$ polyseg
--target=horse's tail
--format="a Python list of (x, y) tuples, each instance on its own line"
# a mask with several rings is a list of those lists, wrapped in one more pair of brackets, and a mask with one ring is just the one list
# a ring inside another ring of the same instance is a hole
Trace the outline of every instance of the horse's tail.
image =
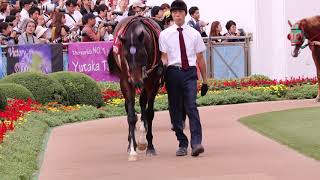
[(114, 75), (117, 75), (119, 78), (120, 74), (121, 71), (116, 62), (116, 59), (115, 59), (113, 51), (113, 47), (112, 47), (109, 52), (108, 56), (108, 60), (109, 72)]

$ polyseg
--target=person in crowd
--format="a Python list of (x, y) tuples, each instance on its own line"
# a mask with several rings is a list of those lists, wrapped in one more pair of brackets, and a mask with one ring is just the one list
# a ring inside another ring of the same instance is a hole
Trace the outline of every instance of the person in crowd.
[(200, 27), (198, 22), (200, 21), (200, 17), (199, 8), (195, 6), (191, 7), (189, 10), (189, 14), (191, 17), (191, 18), (188, 22), (187, 24), (198, 31), (199, 31), (200, 34)]
[[(237, 26), (235, 22), (231, 20), (227, 22), (226, 27), (226, 28), (228, 32), (223, 36), (232, 37), (240, 36), (239, 32), (238, 34), (237, 31)], [(238, 42), (241, 40), (237, 39), (229, 39), (225, 41), (229, 42)]]
[(60, 12), (55, 12), (53, 16), (51, 26), (50, 24), (51, 32), (51, 40), (54, 41), (59, 38), (60, 40), (61, 38), (61, 30), (62, 26), (66, 23), (66, 17), (65, 19), (66, 15), (64, 13)]
[(29, 15), (29, 11), (33, 5), (33, 0), (21, 0), (21, 4), (23, 8), (20, 13), (21, 17), (20, 22), (23, 22), (24, 19), (28, 19), (30, 17)]
[(171, 14), (170, 13), (170, 5), (166, 3), (163, 3), (160, 7), (162, 8), (164, 15), (167, 13)]
[(174, 24), (174, 22), (171, 14), (168, 14), (168, 15), (164, 17), (164, 27), (165, 29), (169, 27)]
[(151, 10), (151, 16), (154, 21), (158, 23), (157, 24), (161, 27), (162, 31), (164, 28), (163, 15), (163, 11), (161, 7), (159, 6), (154, 6)]
[(45, 19), (43, 14), (41, 14), (38, 16), (37, 23), (38, 26), (47, 27)]
[(12, 30), (12, 27), (9, 26), (9, 23), (5, 22), (1, 22), (0, 25), (0, 44), (3, 45), (14, 45), (15, 43), (16, 33), (15, 34)]
[[(218, 21), (214, 21), (211, 25), (211, 27), (209, 35), (211, 37), (222, 36), (221, 31), (222, 33), (222, 27), (220, 22)], [(222, 42), (222, 40), (220, 39), (215, 39), (214, 42)]]
[(30, 17), (28, 18), (30, 18), (36, 22), (38, 21), (38, 18), (40, 14), (40, 9), (38, 7), (34, 6), (32, 6), (29, 10), (28, 12)]
[(90, 13), (93, 13), (92, 7), (93, 8), (92, 4), (92, 0), (82, 0), (82, 6), (80, 10), (80, 13), (83, 15)]
[(2, 2), (0, 5), (0, 19), (6, 20), (5, 19), (6, 17), (10, 15), (10, 10), (11, 12), (10, 5), (7, 3)]
[(117, 21), (119, 22), (123, 19), (127, 17), (128, 17), (128, 7), (129, 3), (128, 5), (128, 0), (120, 0), (119, 5), (119, 12), (123, 13), (121, 14), (123, 15), (118, 15), (116, 18)]
[(91, 13), (87, 13), (89, 14), (84, 15), (82, 19), (83, 24), (84, 22), (84, 27), (82, 31), (82, 40), (83, 42), (100, 41), (104, 37), (106, 30), (103, 23), (100, 23), (100, 24), (97, 31), (95, 31), (94, 26), (96, 23), (95, 16)]
[(192, 27), (198, 31), (201, 35), (203, 37), (207, 37), (207, 35), (205, 31), (205, 27), (209, 24), (205, 22), (200, 20), (200, 15), (199, 8), (195, 6), (194, 6), (189, 9), (189, 14), (191, 17), (192, 18), (188, 21), (188, 25)]
[(77, 0), (67, 0), (66, 3), (66, 11), (65, 15), (66, 19), (66, 24), (70, 29), (70, 31), (78, 31), (82, 25), (82, 15), (77, 9), (76, 11), (77, 4)]
[(36, 36), (39, 41), (39, 43), (50, 43), (48, 34), (49, 30), (50, 29), (41, 26), (37, 26), (36, 30), (35, 31)]
[(147, 12), (146, 5), (144, 4), (139, 0), (137, 1), (135, 1), (132, 5), (130, 9), (129, 7), (129, 11), (128, 15), (131, 16), (145, 16), (146, 10)]
[(105, 22), (107, 20), (107, 16), (108, 8), (105, 4), (100, 4), (102, 5), (97, 6), (96, 11), (98, 15), (97, 15), (95, 19), (96, 19), (96, 23), (95, 26), (97, 29), (98, 25), (102, 22)]
[(23, 31), (24, 29), (24, 33), (21, 34), (18, 39), (18, 44), (21, 45), (38, 44), (39, 42), (39, 41), (35, 35), (34, 37), (35, 27), (36, 29), (36, 24), (33, 20), (29, 19), (25, 19), (24, 22), (25, 20)]

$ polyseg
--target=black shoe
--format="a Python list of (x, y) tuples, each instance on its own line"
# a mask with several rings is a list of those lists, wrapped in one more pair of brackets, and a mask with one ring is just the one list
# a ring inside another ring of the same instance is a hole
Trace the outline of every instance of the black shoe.
[(187, 154), (187, 148), (185, 147), (179, 147), (179, 148), (176, 153), (176, 156), (186, 156)]
[(204, 153), (204, 147), (200, 144), (196, 145), (196, 146), (192, 148), (192, 154), (191, 155), (195, 157), (199, 156), (201, 153)]

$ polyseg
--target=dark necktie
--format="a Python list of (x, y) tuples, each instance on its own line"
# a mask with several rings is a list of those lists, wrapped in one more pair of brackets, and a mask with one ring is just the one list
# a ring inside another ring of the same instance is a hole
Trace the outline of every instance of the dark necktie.
[(181, 28), (177, 28), (177, 29), (179, 33), (179, 41), (180, 47), (181, 57), (181, 61), (182, 69), (187, 70), (189, 67), (188, 59), (187, 55), (186, 50), (184, 39), (182, 31), (183, 31), (183, 28), (179, 27)]

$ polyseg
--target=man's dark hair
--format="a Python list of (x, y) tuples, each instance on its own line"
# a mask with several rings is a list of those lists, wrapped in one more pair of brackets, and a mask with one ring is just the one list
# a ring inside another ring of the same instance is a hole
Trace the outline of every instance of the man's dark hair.
[(40, 9), (38, 7), (32, 6), (28, 12), (30, 16), (36, 12), (38, 12), (40, 16)]
[(82, 18), (82, 21), (84, 25), (87, 24), (89, 19), (95, 19), (95, 15), (92, 13), (87, 13), (89, 14), (85, 14)]
[(232, 25), (236, 26), (236, 23), (233, 21), (231, 20), (227, 22), (226, 27), (227, 30), (231, 30), (230, 29)]
[(66, 2), (66, 6), (72, 6), (70, 5), (77, 6), (77, 0), (67, 0)]
[(194, 14), (198, 9), (199, 11), (199, 8), (195, 6), (194, 6), (190, 8), (189, 11), (190, 16), (194, 15)]
[(176, 10), (181, 10), (185, 11), (186, 15), (187, 13), (187, 7), (186, 3), (182, 0), (176, 0), (172, 2), (170, 11), (171, 13)]
[(0, 25), (0, 33), (3, 33), (3, 30), (7, 29), (9, 25), (9, 24), (5, 22), (1, 22)]
[(158, 6), (154, 6), (151, 10), (151, 17), (155, 17), (159, 12), (160, 10), (164, 10), (162, 8)]
[(21, 7), (25, 7), (23, 6), (29, 4), (33, 3), (33, 0), (22, 0), (21, 3)]
[(97, 6), (95, 10), (99, 15), (101, 11), (104, 12), (102, 11), (108, 10), (108, 8), (105, 4), (101, 4)]
[(5, 18), (5, 22), (10, 23), (11, 23), (17, 18), (13, 15), (10, 15)]

